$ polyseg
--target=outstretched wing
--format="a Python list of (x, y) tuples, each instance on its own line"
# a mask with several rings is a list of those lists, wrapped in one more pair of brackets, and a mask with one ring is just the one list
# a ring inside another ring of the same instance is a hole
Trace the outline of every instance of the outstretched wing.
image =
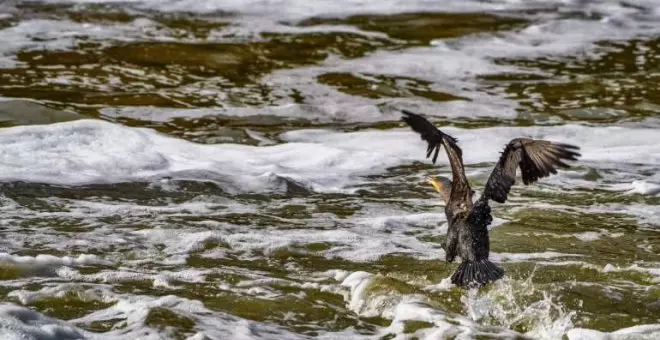
[(457, 139), (449, 135), (444, 133), (438, 129), (430, 122), (426, 118), (406, 110), (402, 110), (403, 115), (402, 119), (416, 132), (420, 134), (421, 139), (428, 142), (427, 153), (426, 157), (429, 158), (432, 152), (435, 151), (432, 161), (435, 165), (441, 145), (445, 145), (444, 138), (452, 142), (458, 150), (459, 155), (463, 154), (457, 144)]
[(568, 160), (577, 160), (579, 147), (572, 145), (552, 142), (544, 140), (537, 140), (525, 138), (517, 138), (510, 141), (504, 150), (499, 160), (488, 179), (482, 197), (485, 200), (491, 199), (499, 203), (504, 203), (507, 199), (511, 187), (515, 182), (516, 170), (520, 166), (523, 183), (527, 185), (535, 182), (540, 179), (557, 173), (557, 167), (567, 168), (570, 166), (564, 162)]
[(518, 138), (510, 141), (502, 153), (499, 160), (488, 179), (482, 195), (475, 203), (468, 218), (468, 223), (471, 227), (473, 232), (481, 247), (476, 247), (479, 251), (476, 258), (487, 258), (489, 251), (488, 232), (487, 228), (492, 222), (491, 209), (489, 205), (490, 199), (500, 203), (504, 203), (512, 186), (515, 182), (516, 170), (520, 166), (524, 185), (535, 183), (539, 179), (557, 173), (556, 167), (566, 168), (570, 167), (563, 161), (568, 160), (576, 160), (581, 155), (575, 151), (580, 149), (576, 146), (552, 142), (544, 140), (538, 140), (522, 138)]
[(456, 204), (459, 204), (467, 200), (466, 204), (471, 206), (471, 198), (472, 192), (464, 172), (464, 167), (462, 157), (462, 151), (457, 144), (457, 139), (437, 129), (433, 124), (423, 117), (406, 110), (402, 110), (404, 115), (402, 119), (428, 143), (427, 152), (428, 159), (435, 150), (432, 160), (435, 164), (441, 146), (444, 146), (452, 169), (452, 191), (450, 197), (450, 201)]

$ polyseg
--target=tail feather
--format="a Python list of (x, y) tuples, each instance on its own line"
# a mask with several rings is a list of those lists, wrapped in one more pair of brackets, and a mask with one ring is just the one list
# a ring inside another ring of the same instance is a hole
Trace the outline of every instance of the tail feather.
[(461, 287), (481, 287), (491, 282), (493, 282), (503, 277), (504, 273), (504, 270), (488, 260), (484, 259), (485, 260), (473, 261), (468, 261), (462, 262), (454, 273), (451, 278), (452, 283)]

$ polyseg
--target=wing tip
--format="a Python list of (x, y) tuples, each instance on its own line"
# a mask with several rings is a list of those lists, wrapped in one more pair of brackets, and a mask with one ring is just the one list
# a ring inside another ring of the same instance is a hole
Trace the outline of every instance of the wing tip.
[(562, 143), (554, 143), (554, 144), (567, 149), (580, 150), (580, 147), (572, 144)]
[[(457, 138), (450, 135), (446, 133), (443, 133), (443, 135), (449, 138), (454, 144), (458, 143), (458, 139)], [(457, 144), (456, 146), (458, 147)]]
[(424, 118), (420, 116), (420, 115), (404, 109), (400, 111), (403, 113), (402, 119), (405, 121), (408, 121), (412, 119), (415, 117)]
[(417, 125), (421, 122), (413, 122), (413, 119), (417, 118), (418, 119), (423, 120), (427, 122), (431, 125), (439, 132), (442, 137), (446, 137), (455, 144), (460, 141), (455, 137), (443, 132), (436, 127), (426, 118), (419, 114), (410, 111), (406, 109), (401, 109), (403, 116), (400, 118), (409, 125)]

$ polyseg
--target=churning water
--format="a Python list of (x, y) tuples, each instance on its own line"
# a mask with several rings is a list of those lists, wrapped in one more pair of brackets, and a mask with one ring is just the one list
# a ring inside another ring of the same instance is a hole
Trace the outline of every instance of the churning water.
[[(660, 5), (657, 1), (375, 0), (152, 0), (4, 1), (0, 2), (0, 249), (0, 336), (4, 339), (535, 339), (660, 339), (660, 36)], [(514, 137), (533, 137), (580, 145), (583, 157), (572, 167), (529, 187), (516, 185), (507, 204), (495, 205), (491, 236), (492, 258), (507, 270), (506, 278), (479, 291), (463, 291), (448, 283), (455, 264), (446, 264), (441, 246), (447, 225), (439, 198), (425, 182), (426, 176), (450, 173), (444, 156), (435, 167), (425, 159), (425, 143), (399, 120), (401, 108), (422, 113), (460, 141), (472, 186), (479, 192), (505, 144)]]

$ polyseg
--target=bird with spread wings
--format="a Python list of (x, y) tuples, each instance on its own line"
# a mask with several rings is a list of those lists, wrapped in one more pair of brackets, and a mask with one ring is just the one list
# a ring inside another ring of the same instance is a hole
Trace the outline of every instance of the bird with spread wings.
[(516, 172), (520, 167), (523, 184), (528, 185), (556, 173), (558, 167), (567, 168), (566, 160), (576, 161), (580, 155), (577, 151), (579, 147), (572, 145), (528, 138), (514, 138), (506, 146), (490, 175), (480, 198), (474, 203), (472, 198), (474, 193), (469, 184), (465, 174), (461, 148), (457, 144), (457, 139), (439, 130), (425, 118), (414, 113), (404, 110), (403, 120), (428, 143), (426, 158), (433, 154), (432, 163), (436, 162), (440, 149), (444, 147), (451, 166), (452, 179), (431, 177), (430, 182), (441, 195), (446, 204), (444, 209), (449, 224), (444, 246), (447, 262), (453, 262), (458, 255), (462, 262), (451, 278), (452, 283), (461, 287), (480, 287), (499, 279), (504, 275), (504, 270), (489, 260), (489, 239), (487, 226), (493, 221), (489, 204), (490, 199), (501, 204), (506, 201), (511, 188), (515, 182)]

